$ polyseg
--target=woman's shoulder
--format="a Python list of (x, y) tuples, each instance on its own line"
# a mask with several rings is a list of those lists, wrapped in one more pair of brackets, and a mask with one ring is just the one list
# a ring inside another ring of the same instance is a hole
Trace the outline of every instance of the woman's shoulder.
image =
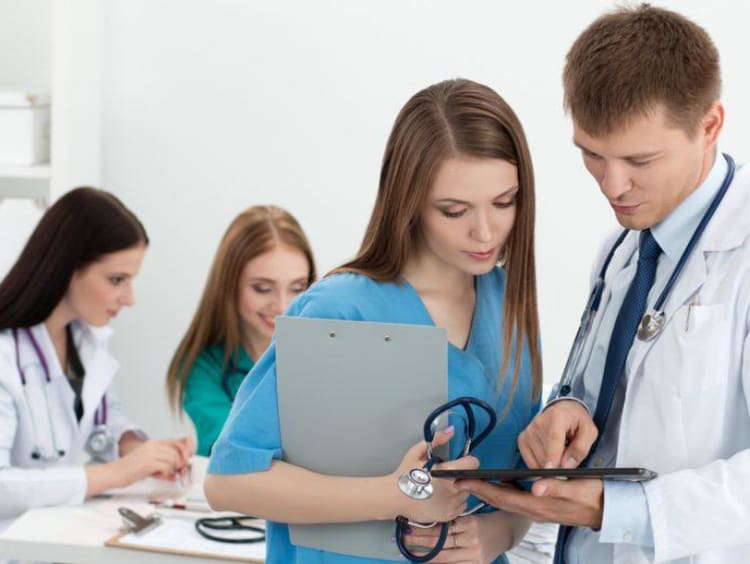
[(370, 319), (368, 313), (374, 308), (378, 308), (384, 301), (384, 294), (391, 283), (377, 281), (363, 274), (348, 272), (342, 272), (329, 275), (313, 284), (307, 291), (295, 300), (289, 308), (288, 315), (310, 317), (350, 319)]
[(224, 349), (222, 344), (214, 344), (204, 348), (199, 352), (194, 361), (190, 371), (190, 376), (198, 372), (212, 372), (219, 371), (223, 368)]

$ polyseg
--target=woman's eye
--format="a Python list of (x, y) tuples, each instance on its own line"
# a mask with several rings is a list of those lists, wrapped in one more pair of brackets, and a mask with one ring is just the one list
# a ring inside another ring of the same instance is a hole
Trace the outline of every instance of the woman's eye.
[(463, 210), (454, 211), (446, 210), (441, 210), (441, 211), (445, 217), (452, 218), (458, 218), (464, 215), (466, 211), (465, 209)]
[(110, 282), (115, 286), (117, 286), (121, 284), (124, 280), (124, 278), (119, 276), (113, 276), (109, 278)]
[(253, 290), (258, 293), (261, 294), (267, 294), (271, 292), (271, 288), (263, 286), (252, 286)]
[(291, 288), (291, 291), (296, 294), (300, 294), (304, 292), (307, 288), (306, 286), (299, 286)]
[(498, 201), (493, 204), (497, 208), (501, 208), (501, 209), (513, 207), (516, 203), (516, 199), (514, 196), (512, 199), (503, 201)]

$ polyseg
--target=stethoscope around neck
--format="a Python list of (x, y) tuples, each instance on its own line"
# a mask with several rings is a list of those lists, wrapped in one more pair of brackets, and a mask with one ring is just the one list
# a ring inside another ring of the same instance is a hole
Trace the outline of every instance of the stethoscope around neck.
[[(666, 320), (663, 308), (684, 267), (733, 180), (736, 165), (730, 155), (722, 154), (727, 163), (727, 172), (718, 191), (695, 230), (672, 273), (653, 306), (643, 316), (636, 333), (637, 340), (650, 341), (658, 337), (663, 330)], [(616, 251), (630, 231), (625, 229), (618, 237), (606, 258), (585, 308), (560, 381), (558, 397), (568, 396), (571, 392), (573, 383), (583, 350), (590, 334), (594, 318), (600, 306), (605, 286), (605, 276), (609, 265)]]
[[(66, 451), (60, 447), (50, 411), (50, 391), (51, 379), (49, 367), (47, 360), (38, 342), (29, 328), (20, 329), (21, 333), (28, 339), (33, 348), (44, 373), (44, 381), (43, 390), (49, 431), (52, 442), (52, 452), (44, 452), (40, 446), (39, 435), (28, 394), (26, 375), (20, 360), (19, 330), (14, 328), (12, 332), (15, 346), (15, 359), (26, 403), (29, 407), (32, 426), (33, 444), (30, 456), (35, 461), (55, 462), (66, 456)], [(105, 392), (102, 397), (101, 402), (94, 415), (94, 427), (88, 439), (85, 450), (94, 458), (100, 458), (110, 451), (114, 443), (114, 439), (109, 431), (107, 426), (108, 412), (108, 405)]]
[(229, 384), (229, 380), (232, 374), (237, 374), (246, 375), (247, 372), (240, 369), (235, 363), (234, 358), (230, 357), (228, 365), (222, 372), (222, 387), (225, 394), (232, 403), (235, 399), (235, 395), (233, 394)]

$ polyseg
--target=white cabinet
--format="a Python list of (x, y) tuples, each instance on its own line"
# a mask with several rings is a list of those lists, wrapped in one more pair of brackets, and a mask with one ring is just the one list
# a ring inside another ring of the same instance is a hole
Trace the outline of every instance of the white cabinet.
[(42, 165), (0, 165), (0, 207), (6, 198), (29, 198), (46, 205), (67, 191), (79, 185), (99, 186), (101, 181), (100, 122), (102, 7), (97, 0), (0, 0), (0, 91), (50, 92), (51, 98), (50, 162)]

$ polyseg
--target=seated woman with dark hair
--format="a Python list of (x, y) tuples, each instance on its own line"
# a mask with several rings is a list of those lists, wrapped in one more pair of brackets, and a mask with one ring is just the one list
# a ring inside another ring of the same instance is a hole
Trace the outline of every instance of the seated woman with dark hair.
[[(0, 282), (0, 519), (13, 517), (33, 507), (78, 504), (88, 497), (116, 487), (122, 487), (149, 476), (171, 479), (187, 470), (187, 464), (195, 449), (192, 438), (174, 440), (151, 440), (123, 415), (110, 387), (119, 365), (106, 348), (112, 331), (107, 325), (122, 307), (134, 305), (132, 280), (138, 274), (149, 240), (138, 218), (110, 193), (90, 188), (78, 188), (64, 195), (45, 213), (9, 274)], [(79, 460), (85, 451), (97, 464), (80, 465)]]

